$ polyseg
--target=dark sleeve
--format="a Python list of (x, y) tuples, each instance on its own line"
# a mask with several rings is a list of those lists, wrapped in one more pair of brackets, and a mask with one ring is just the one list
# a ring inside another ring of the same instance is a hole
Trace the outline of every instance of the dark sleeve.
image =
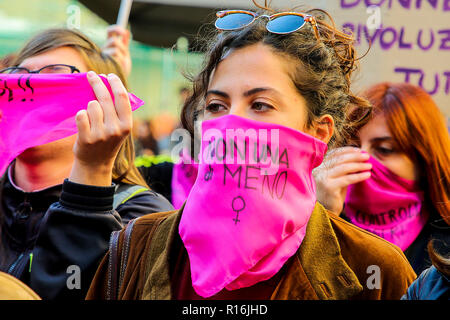
[(83, 185), (71, 182), (66, 179), (63, 184), (62, 193), (59, 201), (51, 205), (46, 214), (42, 223), (39, 235), (34, 249), (29, 282), (29, 286), (34, 290), (44, 299), (83, 299), (88, 289), (91, 280), (101, 259), (107, 251), (111, 232), (122, 228), (121, 219), (117, 212), (113, 210), (113, 199), (115, 187), (102, 187)]
[(36, 291), (43, 299), (84, 299), (92, 279), (102, 258), (108, 250), (111, 232), (122, 229), (130, 220), (146, 214), (173, 210), (172, 206), (166, 198), (152, 191), (141, 192), (117, 207), (117, 211), (113, 209), (113, 202), (115, 186), (107, 187), (102, 187), (83, 185), (71, 182), (66, 179), (64, 182), (60, 201), (50, 206), (41, 225), (40, 232), (33, 253), (32, 267), (28, 282), (30, 287)]
[(171, 202), (171, 187), (173, 167), (173, 163), (165, 161), (161, 163), (155, 164), (148, 166), (139, 166), (138, 169), (152, 190), (162, 195)]

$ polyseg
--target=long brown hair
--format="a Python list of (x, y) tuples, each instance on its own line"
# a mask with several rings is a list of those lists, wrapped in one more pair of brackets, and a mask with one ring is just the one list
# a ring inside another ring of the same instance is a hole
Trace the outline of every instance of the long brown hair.
[[(437, 240), (431, 240), (430, 242), (429, 240), (427, 247), (429, 255), (430, 258), (432, 263), (436, 268), (439, 271), (446, 277), (450, 277), (450, 256), (445, 256), (439, 253), (437, 249), (436, 250)], [(447, 246), (447, 252), (448, 250), (448, 244)]]
[[(12, 65), (18, 66), (26, 59), (39, 54), (62, 47), (70, 47), (74, 49), (79, 53), (89, 69), (99, 74), (105, 74), (114, 73), (119, 76), (126, 88), (128, 88), (127, 82), (121, 67), (112, 57), (103, 53), (99, 47), (86, 36), (78, 31), (66, 29), (49, 29), (35, 36), (29, 40), (18, 54)], [(134, 164), (135, 154), (133, 140), (130, 134), (121, 147), (115, 160), (112, 175), (114, 183), (124, 183), (140, 185), (149, 187)]]
[(438, 212), (441, 217), (450, 225), (450, 204), (449, 200), (450, 190), (450, 139), (444, 117), (431, 97), (422, 88), (406, 83), (397, 84), (385, 82), (373, 86), (366, 91), (365, 96), (372, 104), (374, 108), (373, 115), (382, 112), (387, 120), (387, 125), (401, 151), (407, 155), (418, 167), (421, 177), (422, 188), (426, 191), (427, 203)]
[[(305, 98), (308, 108), (308, 126), (323, 115), (328, 114), (333, 117), (335, 127), (334, 134), (329, 143), (330, 147), (341, 144), (348, 138), (354, 127), (359, 127), (366, 123), (366, 119), (371, 109), (370, 104), (364, 99), (354, 94), (351, 89), (351, 76), (358, 67), (358, 61), (353, 38), (337, 29), (331, 17), (326, 11), (319, 9), (302, 11), (316, 17), (319, 27), (320, 39), (317, 39), (314, 32), (309, 24), (298, 31), (283, 35), (270, 33), (266, 28), (266, 22), (261, 19), (256, 20), (245, 28), (233, 31), (220, 32), (214, 29), (211, 34), (198, 36), (200, 43), (207, 39), (204, 45), (206, 53), (204, 65), (199, 74), (191, 79), (193, 86), (193, 93), (187, 100), (182, 109), (181, 120), (183, 127), (193, 135), (194, 129), (194, 123), (201, 111), (201, 106), (209, 84), (210, 76), (221, 61), (225, 54), (231, 50), (243, 48), (254, 44), (261, 43), (268, 46), (276, 53), (281, 55), (295, 64), (290, 76), (299, 93)], [(275, 10), (259, 5), (254, 1), (259, 14), (275, 14)], [(356, 114), (355, 110), (359, 110), (360, 117), (350, 119), (349, 114)]]

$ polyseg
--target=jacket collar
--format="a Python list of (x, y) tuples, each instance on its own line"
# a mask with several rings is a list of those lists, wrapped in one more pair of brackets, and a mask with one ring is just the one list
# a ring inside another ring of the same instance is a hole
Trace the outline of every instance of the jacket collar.
[[(342, 257), (338, 241), (324, 207), (318, 201), (308, 223), (306, 235), (296, 255), (289, 260), (285, 275), (278, 284), (271, 298), (287, 300), (304, 299), (319, 299), (323, 300), (348, 299), (363, 290), (363, 289), (355, 274)], [(147, 257), (146, 270), (147, 279), (143, 290), (142, 299), (163, 300), (172, 298), (169, 259), (171, 253), (169, 249), (173, 249), (176, 241), (181, 241), (178, 236), (178, 229), (184, 205), (177, 213), (169, 216), (158, 225), (153, 236), (151, 248)]]

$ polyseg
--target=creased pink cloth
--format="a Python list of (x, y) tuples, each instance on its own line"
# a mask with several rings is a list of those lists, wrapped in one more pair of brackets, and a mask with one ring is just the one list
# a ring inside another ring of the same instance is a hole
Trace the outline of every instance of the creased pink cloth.
[[(3, 174), (9, 163), (26, 149), (55, 141), (77, 133), (75, 116), (79, 110), (86, 109), (89, 101), (96, 100), (93, 90), (89, 84), (85, 73), (73, 74), (10, 74), (0, 75), (0, 174)], [(132, 110), (136, 110), (145, 103), (131, 93), (129, 94)], [(108, 81), (102, 76), (103, 81), (112, 94)]]
[[(197, 178), (185, 204), (179, 227), (179, 233), (189, 256), (193, 289), (202, 297), (209, 297), (224, 289), (233, 290), (250, 286), (273, 277), (288, 259), (297, 251), (305, 235), (307, 224), (316, 202), (316, 191), (312, 170), (321, 163), (327, 148), (326, 144), (302, 132), (278, 125), (251, 120), (233, 115), (229, 115), (202, 122), (202, 151)], [(272, 165), (277, 170), (268, 170)], [(233, 132), (238, 134), (231, 138)]]
[(183, 204), (187, 198), (191, 189), (194, 184), (197, 177), (198, 169), (198, 165), (191, 157), (186, 150), (182, 150), (179, 161), (174, 164), (171, 184), (172, 192), (172, 203), (175, 209), (179, 209)]
[(377, 235), (398, 246), (404, 251), (416, 238), (426, 223), (428, 218), (428, 214), (421, 211), (424, 199), (424, 195), (423, 191), (419, 189), (416, 182), (402, 178), (395, 174), (374, 158), (370, 157), (368, 162), (372, 164), (371, 174), (370, 178), (361, 182), (348, 187), (345, 203), (345, 213), (355, 225)]

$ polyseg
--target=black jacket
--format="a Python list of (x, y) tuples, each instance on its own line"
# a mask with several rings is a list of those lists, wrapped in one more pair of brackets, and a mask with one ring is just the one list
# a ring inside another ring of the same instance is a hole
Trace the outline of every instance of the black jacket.
[(122, 228), (129, 220), (148, 213), (174, 210), (167, 199), (155, 192), (147, 190), (136, 195), (113, 210), (113, 203), (116, 186), (101, 187), (82, 185), (65, 180), (63, 184), (55, 186), (39, 191), (28, 193), (17, 188), (10, 180), (7, 169), (0, 186), (0, 214), (1, 232), (0, 255), (0, 270), (11, 274), (25, 282), (44, 299), (68, 298), (75, 299), (83, 299), (87, 291), (98, 264), (107, 251), (111, 232)]
[(429, 268), (432, 264), (428, 254), (427, 246), (430, 240), (437, 240), (438, 243), (444, 243), (450, 246), (450, 227), (440, 215), (434, 209), (430, 215), (426, 224), (412, 244), (404, 251), (405, 255), (415, 271), (419, 276), (425, 269)]
[(418, 278), (414, 281), (408, 289), (406, 294), (402, 298), (402, 300), (450, 300), (450, 280), (441, 273), (433, 266), (422, 272)]
[(169, 200), (172, 204), (172, 185), (171, 187), (173, 171), (174, 164), (170, 162), (165, 161), (160, 163), (140, 166), (138, 168), (141, 174), (145, 178), (146, 182), (155, 192), (159, 193)]

